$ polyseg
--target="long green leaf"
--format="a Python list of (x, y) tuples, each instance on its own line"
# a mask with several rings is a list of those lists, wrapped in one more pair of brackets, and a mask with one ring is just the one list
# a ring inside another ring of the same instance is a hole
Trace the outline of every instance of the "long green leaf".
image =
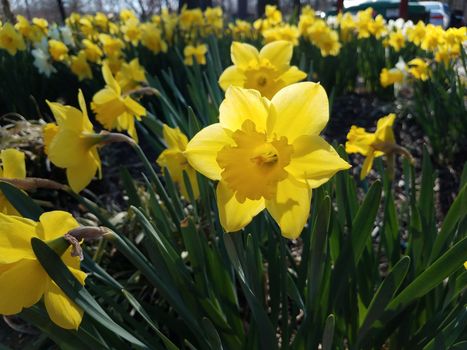
[(32, 238), (31, 243), (33, 250), (39, 261), (48, 274), (66, 294), (73, 301), (95, 320), (103, 326), (115, 334), (123, 338), (134, 345), (144, 349), (148, 348), (146, 345), (136, 338), (126, 330), (114, 322), (105, 312), (94, 299), (73, 275), (63, 263), (59, 256), (44, 242), (36, 238)]

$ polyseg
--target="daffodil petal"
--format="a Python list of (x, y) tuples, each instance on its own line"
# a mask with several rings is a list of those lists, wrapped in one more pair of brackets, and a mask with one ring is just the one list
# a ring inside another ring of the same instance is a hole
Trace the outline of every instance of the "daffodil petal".
[(38, 225), (37, 229), (40, 234), (38, 234), (39, 238), (46, 241), (54, 239), (64, 235), (74, 228), (79, 227), (79, 225), (75, 218), (68, 212), (56, 210), (48, 212), (42, 214), (39, 219), (40, 225)]
[(286, 136), (289, 143), (293, 143), (298, 136), (307, 135), (319, 134), (327, 124), (329, 117), (329, 112), (328, 99), (325, 90), (320, 84), (309, 82), (303, 82), (287, 86), (274, 95), (271, 102), (275, 110), (275, 117), (268, 120), (268, 135)]
[[(7, 315), (18, 314), (23, 308), (27, 308), (37, 303), (42, 296), (46, 287), (46, 281), (48, 277), (40, 264), (37, 260), (24, 259), (11, 265), (7, 270), (0, 273), (0, 314)], [(32, 254), (32, 248), (29, 249)]]
[(3, 166), (3, 172), (2, 176), (6, 178), (15, 178), (22, 179), (26, 177), (25, 158), (24, 153), (15, 149), (6, 149), (1, 151), (0, 156)]
[(127, 96), (124, 100), (125, 107), (126, 107), (129, 112), (130, 112), (135, 116), (142, 116), (146, 115), (146, 109), (133, 99)]
[(301, 136), (294, 141), (293, 145), (294, 151), (290, 163), (285, 169), (289, 174), (293, 175), (295, 179), (308, 184), (310, 188), (314, 188), (318, 187), (329, 180), (336, 172), (350, 168), (350, 165), (340, 157), (333, 147), (318, 135), (310, 135), (308, 136)]
[(0, 191), (0, 213), (4, 213), (4, 214), (16, 216), (20, 216), (19, 212), (16, 209), (7, 199)]
[(43, 126), (42, 131), (43, 135), (44, 149), (47, 156), (49, 155), (49, 151), (50, 145), (53, 139), (56, 135), (58, 133), (59, 129), (58, 125), (55, 123), (47, 123), (47, 124)]
[(98, 105), (103, 105), (118, 98), (118, 96), (113, 90), (109, 89), (103, 89), (99, 91), (93, 96), (93, 102)]
[(363, 163), (360, 175), (360, 179), (363, 180), (368, 174), (372, 168), (375, 155), (374, 152), (370, 152), (365, 159), (364, 163)]
[(83, 286), (85, 284), (85, 280), (87, 276), (88, 275), (84, 272), (80, 270), (80, 266), (81, 262), (79, 257), (77, 256), (71, 256), (72, 250), (71, 246), (62, 254), (61, 259), (63, 262), (69, 269), (72, 273), (80, 282)]
[(77, 193), (84, 189), (92, 180), (96, 174), (98, 169), (98, 165), (96, 161), (90, 153), (86, 153), (81, 159), (79, 163), (74, 166), (70, 166), (66, 168), (66, 171), (68, 182), (73, 191)]
[(216, 123), (205, 128), (200, 131), (190, 140), (184, 153), (188, 161), (193, 168), (210, 179), (216, 180), (220, 180), (222, 170), (216, 160), (218, 152), (227, 145), (230, 145), (234, 143), (233, 139), (228, 134), (221, 125), (220, 123)]
[(225, 91), (231, 86), (233, 86), (244, 87), (245, 77), (242, 71), (238, 69), (235, 65), (232, 65), (224, 70), (219, 79), (219, 84), (224, 91)]
[(293, 46), (292, 42), (287, 41), (283, 40), (279, 40), (273, 42), (266, 45), (261, 49), (259, 54), (260, 58), (264, 58), (267, 59), (280, 71), (288, 67), (293, 54)]
[(180, 151), (184, 151), (185, 150), (188, 143), (188, 139), (187, 139), (186, 135), (183, 134), (178, 127), (176, 128), (172, 128), (165, 124), (163, 126), (163, 136), (168, 148), (173, 149)]
[(78, 96), (78, 100), (80, 108), (82, 112), (82, 121), (83, 123), (82, 130), (88, 132), (92, 133), (93, 131), (93, 126), (89, 119), (87, 111), (87, 108), (83, 93), (81, 89), (79, 89)]
[(233, 42), (231, 46), (231, 57), (232, 61), (236, 66), (240, 67), (247, 66), (250, 62), (258, 60), (259, 54), (258, 50), (253, 46), (249, 44), (237, 42)]
[(216, 195), (217, 193), (217, 202), (220, 221), (222, 226), (226, 232), (234, 232), (239, 230), (246, 226), (253, 218), (265, 208), (265, 204), (264, 199), (256, 200), (252, 200), (246, 199), (244, 203), (240, 203), (237, 199), (233, 191), (227, 187), (227, 185), (222, 181), (220, 181), (217, 186)]
[(308, 218), (310, 207), (312, 192), (308, 187), (289, 176), (288, 178), (278, 183), (276, 196), (274, 199), (266, 201), (266, 208), (279, 226), (284, 237), (291, 239), (296, 239), (301, 233)]
[(51, 102), (47, 101), (48, 104), (61, 130), (62, 129), (68, 129), (77, 132), (83, 130), (83, 116), (81, 111), (74, 107), (60, 104), (60, 103)]
[(60, 327), (66, 329), (78, 329), (83, 317), (83, 310), (76, 305), (53, 281), (49, 281), (47, 290), (44, 295), (44, 301), (47, 312), (51, 320)]
[(300, 81), (306, 78), (307, 74), (304, 72), (300, 70), (295, 66), (292, 66), (282, 74), (278, 79), (285, 83), (285, 85), (289, 85)]
[(121, 91), (121, 89), (118, 83), (115, 79), (111, 71), (109, 66), (107, 64), (103, 64), (102, 69), (102, 74), (107, 86), (113, 90), (118, 95), (120, 95)]
[(256, 130), (263, 133), (266, 129), (266, 124), (269, 111), (269, 107), (258, 91), (250, 89), (244, 89), (232, 86), (226, 90), (225, 100), (221, 103), (219, 113), (219, 119), (221, 126), (232, 131), (241, 129), (243, 123), (247, 120), (253, 120), (256, 126)]
[(66, 168), (75, 166), (79, 166), (82, 160), (86, 155), (86, 148), (82, 141), (83, 141), (80, 136), (79, 131), (64, 129), (65, 130), (60, 130), (52, 140), (48, 148), (49, 153), (48, 156), (51, 162), (55, 165), (62, 168)]
[(35, 256), (31, 248), (30, 241), (32, 237), (36, 237), (36, 223), (31, 220), (17, 216), (6, 215), (0, 212), (0, 264), (8, 264), (16, 262), (22, 259), (34, 259)]
[(377, 129), (375, 133), (375, 135), (376, 139), (380, 142), (385, 142), (394, 143), (395, 139), (393, 130), (393, 126), (395, 119), (396, 115), (392, 113), (388, 115), (379, 119), (377, 123)]

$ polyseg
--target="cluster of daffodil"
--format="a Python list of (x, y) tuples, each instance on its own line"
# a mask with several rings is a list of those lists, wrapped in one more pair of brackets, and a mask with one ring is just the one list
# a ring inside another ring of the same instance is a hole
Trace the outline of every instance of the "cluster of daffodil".
[[(154, 89), (148, 87), (147, 72), (137, 57), (130, 59), (132, 50), (141, 47), (154, 53), (167, 52), (170, 47), (183, 44), (184, 65), (207, 64), (207, 47), (203, 40), (208, 36), (222, 37), (228, 33), (235, 39), (230, 46), (231, 65), (217, 78), (225, 97), (220, 104), (216, 122), (197, 129), (190, 138), (181, 131), (181, 125), (162, 125), (162, 140), (166, 147), (155, 161), (178, 187), (181, 197), (196, 202), (202, 195), (201, 174), (214, 184), (219, 222), (225, 232), (240, 232), (264, 211), (285, 238), (298, 239), (313, 214), (322, 221), (313, 222), (315, 235), (326, 233), (336, 242), (346, 235), (350, 237), (342, 246), (335, 245), (332, 254), (323, 253), (322, 259), (332, 256), (326, 273), (324, 263), (313, 261), (316, 276), (340, 269), (345, 273), (347, 260), (355, 263), (351, 270), (357, 271), (358, 258), (371, 254), (371, 240), (360, 240), (359, 232), (366, 232), (369, 238), (381, 197), (381, 185), (377, 182), (369, 192), (375, 202), (360, 205), (356, 199), (356, 185), (345, 185), (345, 191), (355, 194), (339, 200), (345, 203), (356, 200), (339, 216), (331, 206), (332, 177), (352, 167), (320, 134), (329, 122), (329, 97), (321, 83), (305, 81), (307, 74), (291, 63), (295, 46), (309, 42), (318, 48), (322, 57), (338, 56), (347, 43), (374, 39), (397, 55), (412, 44), (420, 55), (406, 63), (400, 58), (397, 68), (383, 70), (380, 77), (383, 87), (402, 82), (408, 74), (422, 82), (430, 78), (429, 59), (448, 65), (462, 56), (465, 28), (444, 30), (429, 25), (404, 23), (386, 23), (382, 16), (373, 17), (371, 9), (352, 15), (346, 14), (325, 20), (316, 17), (309, 6), (303, 9), (297, 26), (284, 22), (282, 14), (275, 6), (267, 6), (265, 16), (252, 24), (238, 20), (225, 28), (221, 8), (183, 9), (179, 15), (164, 11), (147, 22), (141, 23), (133, 12), (125, 10), (115, 19), (100, 13), (82, 16), (72, 13), (64, 27), (51, 26), (43, 19), (28, 20), (19, 16), (15, 25), (4, 23), (0, 30), (0, 47), (12, 55), (30, 48), (36, 66), (45, 76), (54, 73), (58, 64), (64, 64), (81, 80), (94, 78), (92, 64), (100, 68), (105, 86), (95, 94), (89, 104), (97, 122), (106, 130), (96, 132), (88, 114), (88, 105), (81, 90), (77, 91), (79, 108), (47, 101), (56, 121), (43, 126), (44, 151), (53, 165), (66, 170), (68, 184), (77, 196), (103, 170), (98, 148), (113, 142), (126, 142), (138, 149), (143, 162), (147, 160), (138, 146), (137, 123), (146, 117), (152, 117), (135, 96), (148, 92), (158, 94)], [(78, 329), (83, 319), (83, 310), (49, 276), (33, 247), (33, 242), (41, 240), (54, 250), (82, 288), (87, 275), (80, 270), (80, 243), (86, 237), (83, 228), (101, 236), (106, 230), (84, 228), (67, 212), (53, 211), (40, 215), (37, 220), (25, 219), (4, 193), (0, 192), (0, 314), (13, 315), (42, 301), (54, 324), (66, 329)], [(386, 189), (390, 194), (394, 172), (394, 156), (399, 153), (412, 160), (410, 153), (398, 144), (393, 129), (396, 116), (392, 113), (378, 120), (374, 134), (354, 125), (347, 135), (345, 150), (348, 154), (359, 153), (365, 157), (360, 175), (362, 181), (370, 172), (377, 157), (385, 156), (387, 161)], [(158, 250), (148, 259), (142, 254), (135, 254), (138, 267), (175, 306), (178, 314), (196, 328), (196, 324), (181, 306), (185, 301), (180, 297), (187, 290), (165, 289), (161, 281), (185, 263), (174, 247), (164, 248), (173, 241), (153, 230), (150, 220), (141, 222)], [(19, 186), (27, 182), (24, 154), (14, 149), (7, 149), (0, 152), (0, 182)], [(288, 298), (318, 304), (313, 286), (294, 282), (284, 263), (281, 279), (282, 312), (288, 313)], [(208, 295), (195, 309), (208, 309), (227, 334), (223, 339), (235, 349), (241, 343), (226, 326), (229, 320), (220, 308), (222, 300)], [(182, 232), (194, 223), (171, 210), (170, 205), (180, 200), (175, 189), (170, 200), (164, 190), (159, 189), (164, 207), (161, 212), (174, 216), (172, 225)], [(178, 284), (190, 279), (190, 273), (207, 270), (206, 266), (193, 265), (174, 279)], [(328, 186), (328, 193), (316, 191), (321, 201), (312, 214), (312, 193), (322, 185)], [(308, 251), (319, 257), (319, 238), (307, 238)], [(247, 286), (248, 301), (256, 318), (261, 302), (250, 302), (256, 290)], [(361, 299), (363, 320), (372, 312), (373, 299)], [(217, 242), (200, 247), (210, 261), (219, 261), (217, 252), (209, 251)], [(194, 259), (204, 236), (189, 246), (188, 259)], [(450, 271), (455, 273), (460, 254), (447, 257)], [(147, 163), (150, 181), (162, 186), (151, 164)], [(150, 319), (134, 298), (128, 300), (145, 320)], [(260, 49), (242, 40), (263, 39), (265, 45)], [(201, 284), (210, 282), (206, 276), (189, 285), (194, 291)], [(154, 278), (152, 264), (161, 263), (161, 273)], [(424, 225), (425, 220), (410, 221), (410, 229)], [(393, 269), (401, 263), (386, 251)], [(232, 256), (236, 251), (226, 240), (223, 247)], [(333, 281), (326, 288), (336, 287), (336, 300), (342, 288)], [(402, 311), (389, 303), (387, 315)], [(384, 230), (391, 230), (397, 223), (385, 221)], [(243, 272), (237, 274), (243, 284), (250, 283)], [(227, 274), (218, 278), (228, 284), (231, 277)], [(287, 314), (281, 322), (283, 329), (288, 327)], [(341, 177), (339, 187), (351, 180), (347, 177)], [(384, 249), (395, 249), (400, 245), (393, 242)], [(253, 260), (259, 261), (261, 253), (259, 247)], [(287, 260), (283, 241), (281, 258)], [(134, 248), (123, 240), (127, 252)], [(438, 273), (439, 284), (447, 277)], [(416, 208), (417, 212), (426, 219), (426, 213)], [(154, 196), (154, 209), (160, 200)], [(167, 338), (162, 337), (164, 344), (171, 344)], [(128, 133), (128, 137), (110, 130)], [(271, 253), (277, 253), (270, 241)], [(136, 209), (137, 217), (145, 216)], [(260, 322), (269, 317), (265, 312)], [(353, 224), (359, 231), (351, 232)], [(396, 231), (395, 242), (400, 242)]]
[[(35, 18), (30, 22), (22, 16), (18, 16), (16, 25), (5, 23), (0, 30), (0, 47), (13, 56), (19, 51), (30, 49), (34, 59), (34, 64), (41, 73), (49, 76), (57, 70), (57, 65), (64, 64), (81, 80), (93, 78), (93, 65), (107, 63), (111, 69), (113, 74), (117, 74), (132, 59), (132, 48), (144, 47), (155, 54), (167, 51), (170, 47), (182, 45), (185, 65), (192, 65), (195, 59), (198, 64), (206, 64), (207, 45), (203, 42), (205, 37), (213, 35), (219, 38), (230, 37), (236, 40), (254, 40), (261, 39), (266, 43), (282, 40), (298, 45), (301, 38), (319, 48), (321, 56), (338, 56), (343, 46), (353, 41), (374, 38), (382, 42), (384, 46), (401, 54), (405, 60), (413, 59), (400, 50), (411, 44), (422, 49), (425, 55), (419, 59), (432, 59), (447, 65), (461, 55), (462, 43), (466, 38), (466, 28), (444, 30), (438, 26), (392, 20), (388, 22), (380, 15), (373, 17), (373, 10), (369, 8), (354, 15), (347, 13), (325, 19), (316, 16), (314, 10), (308, 6), (303, 7), (297, 25), (286, 22), (277, 7), (268, 5), (263, 18), (258, 19), (252, 23), (240, 20), (225, 25), (222, 8), (207, 8), (204, 12), (199, 9), (182, 9), (181, 14), (169, 13), (166, 8), (147, 22), (141, 22), (131, 10), (124, 10), (117, 16), (108, 16), (102, 13), (91, 15), (81, 15), (74, 13), (67, 18), (65, 26), (49, 25), (45, 19)], [(386, 86), (402, 80), (399, 69), (394, 68), (389, 71), (385, 69), (381, 75), (381, 85)], [(413, 74), (416, 79), (427, 79), (427, 73)], [(425, 69), (418, 62), (414, 62), (417, 72)]]
[(395, 67), (389, 69), (385, 68), (381, 71), (380, 78), (381, 86), (386, 87), (394, 84), (400, 85), (409, 77), (416, 80), (426, 81), (430, 78), (431, 70), (430, 65), (435, 64), (440, 64), (447, 68), (453, 68), (462, 55), (463, 50), (463, 44), (467, 38), (467, 32), (466, 27), (456, 28), (450, 28), (444, 31), (440, 26), (435, 26), (430, 24), (426, 25), (422, 22), (418, 22), (416, 25), (404, 26), (404, 33), (401, 30), (391, 33), (386, 44), (391, 47), (397, 52), (407, 45), (412, 45), (421, 54), (405, 63), (401, 56), (398, 63)]

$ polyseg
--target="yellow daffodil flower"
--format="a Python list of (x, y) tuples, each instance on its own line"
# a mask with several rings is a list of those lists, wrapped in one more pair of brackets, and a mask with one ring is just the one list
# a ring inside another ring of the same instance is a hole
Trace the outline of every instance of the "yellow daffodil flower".
[(398, 31), (390, 33), (389, 38), (388, 36), (387, 44), (395, 50), (395, 52), (399, 52), (404, 46), (405, 48), (405, 37), (403, 33), (399, 30)]
[(150, 23), (145, 23), (141, 25), (141, 41), (142, 45), (149, 49), (151, 51), (156, 54), (160, 52), (167, 52), (168, 46), (166, 42), (162, 38), (161, 30), (156, 24)]
[(36, 26), (45, 34), (47, 34), (48, 30), (48, 22), (46, 19), (42, 18), (38, 18), (34, 17), (32, 20), (32, 23)]
[(237, 19), (234, 23), (229, 23), (229, 28), (231, 32), (234, 39), (237, 40), (242, 40), (253, 37), (253, 28), (251, 24), (249, 22)]
[(99, 34), (99, 40), (102, 44), (104, 53), (109, 57), (118, 57), (122, 55), (122, 50), (125, 46), (122, 40), (118, 38), (115, 38), (107, 34)]
[(91, 105), (92, 110), (96, 113), (96, 118), (105, 128), (109, 129), (126, 130), (131, 137), (137, 142), (138, 138), (135, 127), (135, 118), (141, 121), (141, 117), (146, 115), (146, 109), (129, 96), (122, 95), (121, 88), (117, 81), (112, 74), (108, 65), (104, 64), (102, 68), (102, 73), (106, 84), (105, 88), (97, 92), (94, 96)]
[(11, 55), (16, 55), (16, 51), (22, 51), (26, 49), (26, 45), (22, 36), (11, 24), (7, 22), (1, 27), (0, 32), (0, 49), (6, 50)]
[(196, 27), (200, 27), (203, 25), (204, 21), (203, 14), (200, 8), (192, 9), (188, 9), (184, 6), (179, 16), (179, 25), (181, 30), (184, 31), (189, 31), (194, 28)]
[(192, 66), (194, 62), (194, 58), (195, 58), (197, 63), (201, 65), (205, 65), (206, 63), (206, 54), (208, 50), (207, 45), (203, 44), (199, 44), (201, 45), (187, 45), (184, 49), (184, 61), (185, 65), (187, 65)]
[(423, 50), (433, 52), (444, 42), (444, 31), (441, 26), (435, 26), (431, 24), (427, 24), (425, 34), (424, 36), (420, 46)]
[(208, 7), (204, 12), (204, 16), (208, 25), (207, 31), (207, 34), (212, 33), (221, 34), (221, 30), (222, 30), (224, 25), (223, 18), (223, 12), (221, 7), (217, 6), (218, 7)]
[(147, 82), (144, 67), (140, 65), (138, 58), (136, 58), (128, 63), (123, 63), (119, 71), (115, 77), (123, 92), (127, 92), (133, 90), (137, 88), (142, 84)]
[(97, 12), (94, 17), (94, 22), (101, 30), (105, 31), (107, 28), (109, 20), (105, 13), (99, 12)]
[[(24, 179), (26, 175), (25, 157), (24, 153), (15, 149), (5, 149), (0, 152), (0, 178), (9, 179)], [(20, 215), (17, 211), (9, 202), (0, 190), (0, 213), (11, 215)]]
[(321, 54), (324, 57), (331, 55), (332, 56), (337, 56), (340, 51), (341, 45), (338, 39), (338, 33), (335, 31), (329, 28), (325, 22), (321, 20), (318, 20), (313, 23), (313, 25), (307, 29), (307, 36), (310, 41), (315, 45), (320, 48)]
[(122, 9), (124, 10), (121, 10), (119, 15), (121, 20), (125, 22), (132, 19), (136, 19), (136, 17), (135, 13), (131, 10), (127, 9)]
[(423, 60), (423, 59), (419, 58), (415, 58), (408, 62), (409, 70), (408, 70), (411, 75), (415, 78), (419, 80), (425, 81), (428, 80), (430, 72), (428, 63)]
[(103, 60), (102, 65), (102, 66), (107, 65), (110, 69), (111, 73), (115, 75), (120, 71), (122, 67), (125, 62), (122, 57), (118, 56), (110, 56)]
[(203, 129), (188, 143), (185, 153), (190, 164), (199, 172), (211, 179), (219, 181), (217, 187), (217, 199), (220, 221), (225, 231), (230, 232), (242, 229), (259, 213), (266, 208), (279, 226), (283, 236), (294, 240), (299, 236), (307, 220), (309, 214), (312, 189), (318, 187), (329, 180), (336, 172), (350, 167), (319, 134), (326, 125), (329, 117), (328, 99), (324, 89), (321, 85), (309, 82), (290, 85), (281, 90), (270, 100), (261, 96), (258, 91), (233, 87), (227, 90), (225, 99), (220, 106), (219, 122)]
[(299, 18), (298, 28), (301, 35), (306, 35), (308, 28), (310, 28), (316, 20), (315, 14), (307, 14), (302, 12)]
[(265, 30), (262, 33), (266, 43), (282, 40), (291, 42), (294, 46), (298, 45), (299, 41), (300, 33), (297, 27), (289, 24), (285, 24), (280, 26), (279, 26)]
[(31, 41), (36, 42), (40, 41), (44, 34), (40, 28), (35, 25), (31, 24), (24, 16), (19, 15), (15, 18), (17, 18), (17, 22), (15, 25), (15, 29), (17, 29), (23, 36), (23, 37), (28, 39)]
[(86, 55), (84, 51), (80, 51), (77, 56), (73, 56), (71, 57), (70, 68), (73, 73), (78, 77), (79, 81), (81, 81), (85, 79), (92, 79), (93, 77), (92, 71), (90, 66), (88, 62), (87, 63)]
[(84, 37), (91, 38), (95, 38), (98, 34), (98, 32), (94, 26), (92, 22), (92, 17), (88, 15), (84, 17), (79, 20), (79, 28)]
[(265, 15), (268, 21), (273, 25), (280, 24), (278, 23), (282, 22), (282, 14), (280, 10), (274, 5), (266, 5), (265, 10)]
[(130, 42), (133, 46), (137, 46), (139, 42), (141, 35), (140, 23), (139, 23), (138, 19), (134, 18), (127, 20), (121, 28), (125, 41)]
[(357, 14), (357, 19), (355, 25), (356, 25), (356, 29), (358, 36), (356, 36), (360, 39), (367, 38), (369, 38), (371, 34), (371, 29), (373, 20), (372, 16), (373, 10), (372, 8), (368, 8), (363, 11), (359, 11)]
[(383, 87), (387, 87), (396, 83), (399, 83), (403, 81), (404, 77), (404, 73), (398, 69), (394, 68), (389, 70), (387, 68), (383, 68), (380, 74), (380, 82)]
[(260, 52), (253, 46), (245, 43), (233, 42), (231, 48), (231, 60), (235, 64), (225, 69), (219, 79), (219, 83), (223, 90), (227, 90), (230, 85), (235, 86), (258, 90), (264, 96), (270, 99), (281, 89), (286, 86), (304, 79), (307, 75), (295, 66), (290, 66), (290, 62), (293, 52), (293, 44), (286, 41), (276, 41), (264, 46)]
[(346, 13), (342, 15), (340, 13), (338, 16), (340, 15), (340, 19), (338, 19), (338, 20), (340, 27), (340, 32), (341, 40), (344, 41), (348, 41), (352, 38), (353, 34), (355, 31), (357, 26), (356, 22), (354, 18), (350, 12), (346, 12)]
[[(83, 311), (70, 299), (65, 294), (47, 274), (33, 252), (30, 241), (33, 237), (49, 242), (60, 237), (79, 226), (75, 219), (69, 213), (61, 211), (52, 211), (41, 215), (38, 222), (16, 216), (11, 216), (0, 213), (0, 314), (7, 315), (17, 314), (24, 308), (30, 307), (38, 302), (43, 297), (46, 310), (51, 320), (60, 327), (67, 329), (78, 329), (83, 316)], [(79, 257), (71, 257), (71, 247), (60, 256), (63, 262), (83, 286), (87, 275), (80, 270), (80, 262)]]
[(365, 129), (353, 125), (350, 130), (347, 136), (347, 141), (345, 146), (347, 154), (358, 153), (363, 155), (366, 157), (361, 170), (360, 179), (364, 179), (368, 174), (372, 167), (375, 158), (394, 152), (394, 148), (397, 147), (392, 127), (395, 119), (395, 114), (392, 113), (378, 120), (376, 131), (373, 133), (366, 132)]
[(54, 61), (63, 61), (68, 58), (68, 49), (66, 45), (62, 42), (57, 40), (52, 39), (51, 41), (50, 39), (48, 43), (49, 47), (49, 52)]
[(416, 25), (407, 29), (407, 34), (408, 40), (414, 43), (415, 45), (420, 46), (425, 36), (426, 30), (426, 26), (424, 22), (423, 21), (419, 21)]
[(86, 104), (81, 89), (78, 94), (78, 99), (81, 111), (71, 106), (65, 106), (61, 104), (47, 101), (48, 104), (56, 120), (56, 124), (47, 124), (44, 130), (44, 140), (46, 153), (51, 162), (58, 167), (65, 168), (68, 182), (73, 191), (79, 192), (85, 188), (91, 181), (97, 172), (101, 173), (101, 163), (99, 155), (97, 151), (97, 145), (102, 139), (94, 133), (93, 126), (90, 121), (87, 112)]
[(187, 137), (181, 132), (179, 128), (171, 128), (164, 124), (163, 127), (163, 132), (164, 140), (167, 146), (167, 149), (163, 151), (157, 159), (157, 163), (160, 167), (168, 169), (169, 172), (173, 180), (179, 187), (182, 194), (185, 198), (189, 198), (183, 175), (183, 171), (185, 171), (189, 178), (195, 199), (199, 198), (199, 191), (196, 173), (195, 171), (188, 162), (183, 152), (185, 151), (188, 143)]
[(380, 38), (387, 32), (386, 23), (383, 16), (381, 15), (377, 15), (374, 20), (370, 22), (369, 30), (372, 35), (378, 39)]
[(100, 60), (103, 55), (103, 53), (99, 46), (94, 43), (88, 39), (83, 39), (82, 43), (84, 47), (84, 51), (86, 55), (86, 58), (88, 61), (96, 63), (100, 61)]

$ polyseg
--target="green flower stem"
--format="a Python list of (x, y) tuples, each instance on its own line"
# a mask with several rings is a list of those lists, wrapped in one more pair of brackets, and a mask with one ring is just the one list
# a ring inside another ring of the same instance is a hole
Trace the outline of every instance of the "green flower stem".
[(176, 225), (179, 226), (180, 222), (182, 218), (176, 211), (169, 197), (155, 171), (153, 167), (147, 158), (140, 146), (134, 142), (130, 144), (136, 152), (139, 157), (143, 162), (144, 165), (148, 172), (149, 178), (156, 186), (158, 189), (158, 193), (161, 195), (162, 199), (171, 215)]

